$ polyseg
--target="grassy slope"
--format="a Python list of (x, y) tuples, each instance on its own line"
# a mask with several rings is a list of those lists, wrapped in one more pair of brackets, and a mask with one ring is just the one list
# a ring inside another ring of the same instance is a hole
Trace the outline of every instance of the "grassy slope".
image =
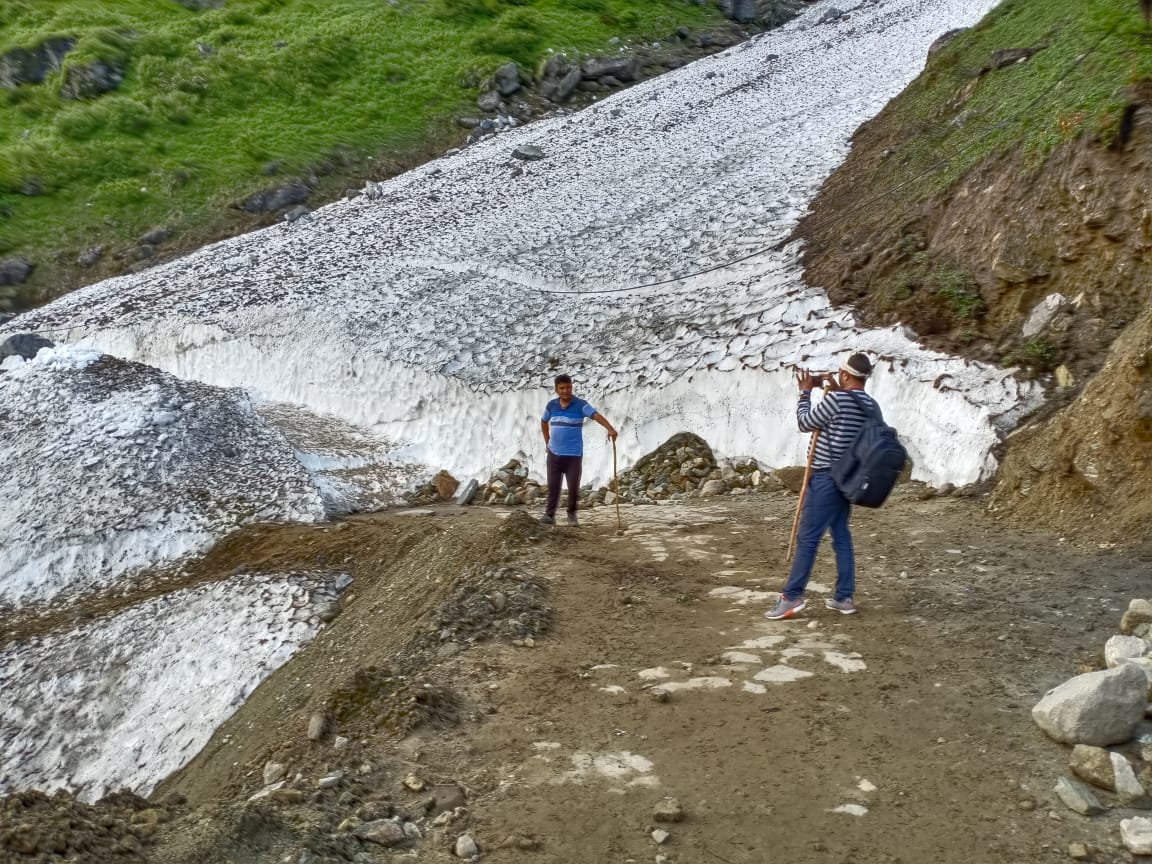
[[(1059, 144), (1088, 130), (1106, 137), (1114, 133), (1131, 84), (1152, 78), (1152, 48), (1135, 0), (1006, 0), (977, 26), (957, 37), (892, 105), (888, 123), (901, 124), (911, 133), (890, 165), (888, 185), (901, 184), (913, 197), (926, 198), (946, 189), (992, 154), (1022, 148), (1036, 166)], [(1046, 46), (1024, 63), (974, 79), (997, 49)], [(956, 99), (966, 86), (973, 87), (957, 119)]]
[[(609, 39), (665, 37), (676, 25), (707, 26), (720, 22), (718, 11), (673, 0), (231, 0), (222, 9), (195, 13), (167, 0), (0, 0), (0, 53), (14, 46), (32, 47), (53, 34), (81, 37), (65, 65), (98, 57), (127, 59), (128, 75), (118, 91), (84, 103), (58, 99), (62, 70), (43, 83), (0, 92), (0, 255), (18, 253), (43, 262), (55, 250), (75, 251), (110, 235), (127, 240), (157, 225), (175, 224), (194, 229), (244, 193), (273, 182), (260, 174), (263, 165), (276, 159), (289, 177), (343, 149), (360, 155), (416, 149), (453, 112), (471, 104), (479, 78), (510, 58), (531, 69), (549, 50), (610, 50)], [(38, 179), (45, 192), (38, 197), (17, 194), (28, 178)], [(212, 46), (213, 53), (203, 57), (196, 43)]]

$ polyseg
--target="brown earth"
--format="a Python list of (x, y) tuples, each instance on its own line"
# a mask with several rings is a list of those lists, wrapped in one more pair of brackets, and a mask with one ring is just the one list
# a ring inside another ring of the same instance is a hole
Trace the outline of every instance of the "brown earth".
[[(596, 862), (653, 860), (660, 853), (673, 862), (1036, 862), (1065, 860), (1071, 841), (1096, 847), (1095, 861), (1127, 861), (1118, 844), (1117, 813), (1089, 821), (1059, 805), (1050, 791), (1068, 756), (1030, 721), (1029, 709), (1045, 690), (1097, 658), (1129, 598), (1146, 592), (1152, 546), (1120, 551), (1011, 529), (985, 515), (978, 499), (919, 498), (915, 484), (901, 488), (886, 509), (856, 514), (860, 615), (846, 618), (824, 609), (817, 585), (801, 621), (769, 623), (760, 617), (785, 569), (783, 554), (795, 497), (785, 492), (622, 510), (628, 531), (618, 538), (613, 508), (584, 512), (582, 529), (539, 529), (521, 514), (443, 506), (427, 517), (388, 514), (350, 519), (342, 528), (265, 529), (217, 560), (220, 567), (339, 565), (354, 573), (353, 597), (333, 624), (255, 692), (198, 757), (152, 796), (164, 815), (146, 830), (141, 856), (155, 862), (385, 861), (395, 857), (448, 862), (458, 834), (469, 833), (491, 861)], [(424, 836), (403, 854), (355, 841), (340, 822), (359, 813), (361, 819), (398, 815), (418, 826)], [(243, 803), (263, 786), (262, 770), (269, 759), (285, 764), (289, 785), (272, 800)], [(652, 841), (653, 809), (668, 795), (683, 806), (684, 821), (658, 824), (672, 835), (661, 848)], [(761, 669), (812, 673), (789, 684), (755, 680)], [(329, 719), (322, 739), (309, 742), (305, 731), (317, 711)], [(813, 578), (826, 587), (835, 580), (826, 549)], [(318, 779), (341, 769), (345, 774), (331, 790), (317, 788)], [(830, 811), (848, 803), (868, 808), (864, 816)], [(721, 656), (734, 648), (758, 658)]]

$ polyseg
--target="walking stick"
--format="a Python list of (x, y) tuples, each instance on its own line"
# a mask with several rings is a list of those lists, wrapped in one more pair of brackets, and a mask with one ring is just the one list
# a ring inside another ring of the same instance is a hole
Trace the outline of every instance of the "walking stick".
[(791, 560), (794, 552), (802, 506), (804, 501), (810, 477), (817, 439), (819, 434), (819, 430), (814, 430), (812, 435), (803, 482), (796, 509), (790, 537), (786, 560)]
[(618, 526), (616, 533), (617, 536), (624, 536), (624, 531), (621, 518), (619, 502), (620, 498), (619, 485), (617, 469), (617, 451), (615, 439), (612, 439), (613, 455), (613, 466), (615, 499), (614, 500)]

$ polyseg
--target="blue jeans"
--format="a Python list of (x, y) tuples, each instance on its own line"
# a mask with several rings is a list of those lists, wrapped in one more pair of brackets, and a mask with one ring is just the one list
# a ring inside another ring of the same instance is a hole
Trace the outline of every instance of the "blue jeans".
[(851, 505), (836, 486), (829, 472), (825, 470), (812, 472), (798, 527), (796, 553), (789, 578), (783, 592), (785, 599), (794, 600), (802, 596), (808, 583), (820, 541), (825, 531), (830, 530), (837, 568), (836, 601), (852, 598), (854, 591), (854, 556), (851, 535), (848, 527)]

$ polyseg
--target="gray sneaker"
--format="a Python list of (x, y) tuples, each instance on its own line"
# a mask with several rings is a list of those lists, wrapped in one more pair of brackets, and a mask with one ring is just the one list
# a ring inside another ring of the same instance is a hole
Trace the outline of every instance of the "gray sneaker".
[(775, 607), (769, 611), (765, 613), (764, 617), (769, 620), (777, 620), (791, 617), (803, 610), (806, 606), (806, 602), (803, 597), (792, 600), (786, 599), (782, 594)]
[(844, 600), (837, 600), (829, 598), (825, 600), (825, 605), (827, 609), (837, 611), (845, 615), (855, 614), (858, 611), (851, 597)]
[(555, 519), (553, 516), (545, 514), (539, 518), (539, 524), (546, 525), (555, 525)]
[(567, 516), (567, 526), (578, 527), (579, 525), (578, 517), (576, 513), (569, 513)]

